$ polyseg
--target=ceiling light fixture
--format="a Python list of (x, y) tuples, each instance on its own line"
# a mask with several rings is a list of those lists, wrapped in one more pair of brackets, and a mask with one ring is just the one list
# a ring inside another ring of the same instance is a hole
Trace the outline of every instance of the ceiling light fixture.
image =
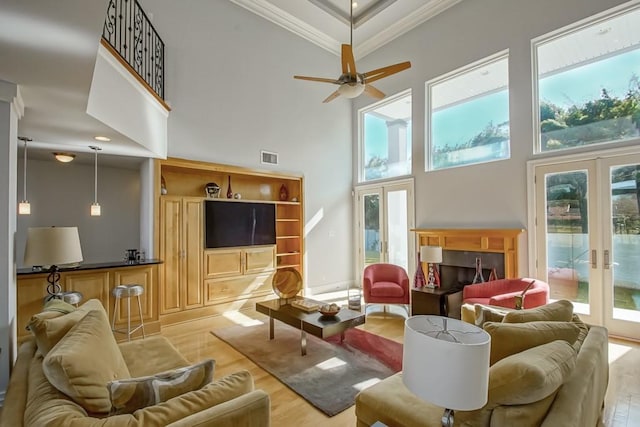
[(56, 160), (63, 163), (68, 163), (74, 160), (75, 158), (75, 154), (69, 153), (58, 152), (54, 152), (53, 154)]
[(30, 204), (27, 199), (26, 195), (27, 185), (27, 143), (33, 140), (27, 137), (18, 137), (19, 140), (23, 141), (24, 145), (24, 153), (23, 176), (23, 197), (22, 201), (18, 204), (18, 215), (30, 215), (31, 211)]
[(95, 136), (94, 139), (98, 141), (104, 142), (108, 142), (111, 141), (111, 138), (104, 136)]
[(91, 149), (94, 150), (95, 155), (94, 168), (94, 202), (90, 208), (90, 216), (101, 216), (101, 207), (97, 200), (97, 185), (98, 180), (97, 173), (97, 164), (98, 152), (102, 148), (95, 146), (90, 146)]

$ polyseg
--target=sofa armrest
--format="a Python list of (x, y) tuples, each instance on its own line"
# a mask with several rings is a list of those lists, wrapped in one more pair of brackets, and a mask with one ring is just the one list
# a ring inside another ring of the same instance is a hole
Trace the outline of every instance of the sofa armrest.
[(186, 417), (168, 425), (168, 427), (270, 427), (270, 399), (268, 394), (262, 390), (256, 390), (249, 393)]
[(498, 295), (491, 297), (488, 304), (490, 305), (509, 308), (515, 308), (515, 297), (521, 294), (521, 292), (512, 292)]
[(0, 415), (0, 426), (5, 426), (21, 427), (23, 424), (25, 408), (27, 404), (29, 378), (29, 367), (37, 349), (35, 339), (31, 338), (22, 344), (19, 349), (17, 358), (12, 370), (8, 387), (3, 404), (3, 410)]

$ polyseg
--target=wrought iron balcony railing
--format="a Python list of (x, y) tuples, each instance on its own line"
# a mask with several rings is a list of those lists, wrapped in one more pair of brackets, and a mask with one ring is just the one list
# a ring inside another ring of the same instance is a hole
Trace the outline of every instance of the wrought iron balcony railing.
[(102, 37), (119, 55), (148, 85), (160, 98), (164, 100), (164, 43), (144, 12), (137, 0), (110, 0), (104, 25)]

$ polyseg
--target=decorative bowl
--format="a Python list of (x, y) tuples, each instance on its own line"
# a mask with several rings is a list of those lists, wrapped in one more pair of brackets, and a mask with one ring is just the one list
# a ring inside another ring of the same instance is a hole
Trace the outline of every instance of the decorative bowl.
[(320, 306), (319, 311), (323, 316), (334, 316), (340, 311), (340, 307), (335, 304), (327, 304)]

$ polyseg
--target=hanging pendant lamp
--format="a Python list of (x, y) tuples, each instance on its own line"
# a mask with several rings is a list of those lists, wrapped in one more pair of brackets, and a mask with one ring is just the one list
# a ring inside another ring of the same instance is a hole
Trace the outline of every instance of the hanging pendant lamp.
[(19, 140), (23, 141), (24, 145), (24, 153), (23, 176), (23, 198), (18, 205), (18, 215), (30, 215), (31, 211), (30, 204), (27, 199), (26, 195), (27, 183), (27, 143), (33, 140), (27, 137), (18, 137)]
[(94, 164), (94, 202), (90, 208), (90, 216), (101, 216), (101, 207), (97, 200), (97, 185), (98, 180), (97, 175), (97, 166), (98, 152), (102, 148), (95, 146), (90, 146), (91, 149), (94, 150), (95, 157)]

